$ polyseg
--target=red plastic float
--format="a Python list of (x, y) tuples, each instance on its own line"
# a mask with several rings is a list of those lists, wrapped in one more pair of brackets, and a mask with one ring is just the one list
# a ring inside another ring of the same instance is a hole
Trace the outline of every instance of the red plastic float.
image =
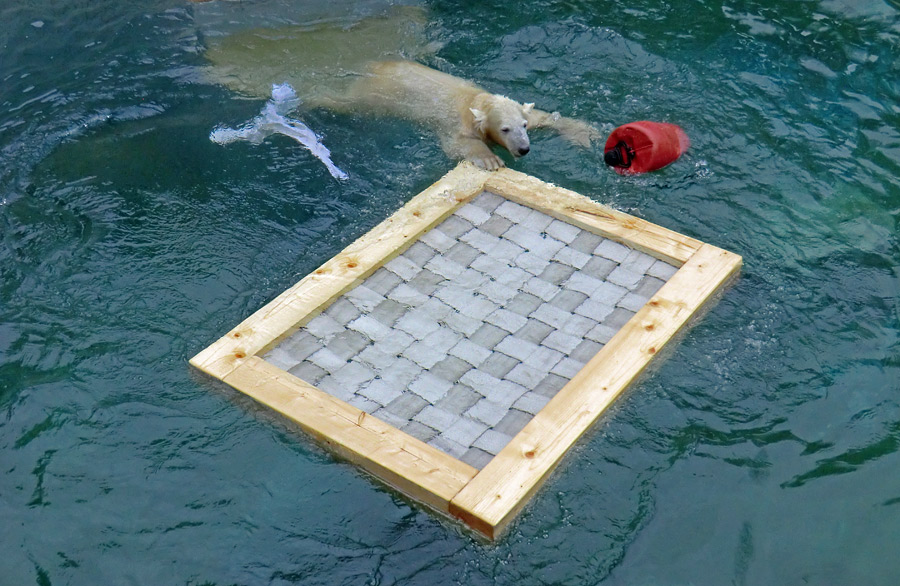
[(639, 121), (626, 124), (615, 129), (607, 139), (604, 150), (604, 161), (620, 174), (634, 174), (657, 170), (670, 164), (680, 157), (690, 147), (690, 140), (684, 131), (677, 125), (647, 121)]

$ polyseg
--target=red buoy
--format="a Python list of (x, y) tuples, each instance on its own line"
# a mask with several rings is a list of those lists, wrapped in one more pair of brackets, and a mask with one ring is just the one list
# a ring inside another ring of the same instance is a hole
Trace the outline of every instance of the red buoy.
[(619, 174), (634, 174), (657, 170), (670, 164), (682, 155), (690, 146), (690, 140), (684, 131), (677, 125), (647, 121), (639, 121), (626, 124), (615, 129), (606, 141), (604, 152), (604, 159), (607, 165), (612, 166)]

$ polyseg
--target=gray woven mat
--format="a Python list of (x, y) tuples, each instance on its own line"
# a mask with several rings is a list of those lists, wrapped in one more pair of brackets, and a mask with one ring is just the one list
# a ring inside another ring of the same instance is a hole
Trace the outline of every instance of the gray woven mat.
[(528, 422), (647, 301), (677, 269), (667, 263), (491, 193), (482, 193), (377, 271), (265, 356), (267, 361), (479, 469), (498, 453)]

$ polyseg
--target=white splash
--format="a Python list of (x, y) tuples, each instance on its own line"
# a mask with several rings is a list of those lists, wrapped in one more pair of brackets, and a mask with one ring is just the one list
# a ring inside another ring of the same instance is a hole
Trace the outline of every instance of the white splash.
[(240, 140), (247, 140), (258, 145), (267, 137), (273, 134), (282, 134), (297, 141), (323, 162), (333, 177), (342, 180), (348, 179), (348, 175), (333, 164), (330, 151), (322, 143), (317, 135), (302, 122), (287, 117), (288, 113), (300, 104), (295, 90), (287, 83), (273, 85), (272, 99), (266, 103), (260, 114), (237, 129), (218, 127), (211, 132), (210, 140), (223, 145)]

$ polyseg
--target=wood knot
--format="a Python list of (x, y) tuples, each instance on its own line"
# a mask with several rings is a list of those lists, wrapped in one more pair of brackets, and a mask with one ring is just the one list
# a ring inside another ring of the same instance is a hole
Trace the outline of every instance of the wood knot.
[(348, 261), (345, 266), (350, 269), (355, 268), (358, 266), (358, 263), (354, 261)]
[(321, 268), (315, 271), (315, 274), (319, 275), (324, 274), (328, 272), (328, 270), (323, 268)]
[(525, 457), (529, 459), (533, 459), (534, 458), (536, 454), (535, 450), (532, 449), (527, 451), (524, 454)]
[(412, 215), (415, 217), (421, 217), (422, 214), (421, 211), (417, 210), (412, 213)]
[(648, 353), (652, 355), (656, 353), (657, 351), (658, 350), (654, 347), (652, 347), (648, 349)]
[(237, 339), (242, 337), (242, 334), (239, 332), (234, 332), (232, 335), (232, 337)]
[(651, 331), (655, 329), (655, 324), (651, 323), (647, 324), (645, 324), (644, 329), (648, 331)]
[(234, 357), (237, 359), (242, 359), (246, 357), (246, 355), (244, 352), (240, 351), (234, 353)]

